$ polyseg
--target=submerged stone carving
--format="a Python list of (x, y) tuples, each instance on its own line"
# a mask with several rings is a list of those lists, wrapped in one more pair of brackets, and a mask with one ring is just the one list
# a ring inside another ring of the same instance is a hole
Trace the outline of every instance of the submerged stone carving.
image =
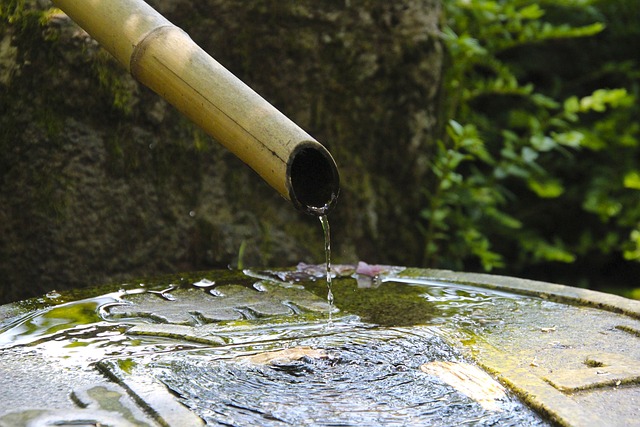
[(253, 288), (232, 284), (213, 287), (207, 290), (198, 288), (180, 288), (170, 292), (170, 298), (167, 298), (168, 293), (152, 293), (146, 292), (122, 296), (126, 303), (110, 305), (106, 310), (107, 317), (115, 319), (144, 318), (155, 322), (179, 325), (197, 325), (207, 323), (277, 316), (290, 315), (304, 311), (325, 312), (329, 311), (329, 303), (299, 287), (287, 287), (271, 282), (257, 282)]

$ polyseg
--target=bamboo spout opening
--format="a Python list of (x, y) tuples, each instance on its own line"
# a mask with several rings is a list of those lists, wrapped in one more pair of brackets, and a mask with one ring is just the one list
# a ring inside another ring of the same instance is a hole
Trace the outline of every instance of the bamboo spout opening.
[(336, 165), (330, 153), (317, 141), (240, 80), (191, 40), (187, 33), (174, 25), (142, 0), (52, 0), (56, 4), (98, 41), (124, 66), (129, 70), (134, 78), (157, 93), (248, 165), (279, 193), (299, 210), (313, 215), (326, 215), (335, 205), (339, 191), (339, 178)]
[(338, 170), (334, 160), (328, 151), (321, 145), (317, 143), (300, 144), (291, 154), (287, 167), (287, 174), (290, 198), (296, 208), (310, 214), (319, 215), (326, 215), (335, 205), (339, 192), (340, 187)]

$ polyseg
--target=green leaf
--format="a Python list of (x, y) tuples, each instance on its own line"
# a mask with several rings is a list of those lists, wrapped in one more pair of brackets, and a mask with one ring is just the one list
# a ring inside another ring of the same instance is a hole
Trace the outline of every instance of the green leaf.
[(502, 256), (499, 254), (490, 250), (490, 241), (481, 233), (475, 229), (467, 229), (462, 232), (461, 236), (473, 255), (479, 259), (485, 271), (490, 271), (494, 268), (504, 267), (504, 262)]
[(630, 234), (629, 238), (630, 244), (630, 248), (624, 251), (623, 255), (626, 260), (640, 261), (640, 230), (635, 228)]
[(578, 98), (579, 97), (573, 96), (571, 97), (566, 99), (564, 103), (564, 111), (571, 114), (580, 112), (580, 102)]
[(556, 198), (560, 196), (564, 193), (564, 187), (560, 181), (555, 179), (549, 179), (542, 181), (530, 179), (527, 183), (530, 189), (536, 193), (539, 197), (544, 198)]
[(518, 13), (522, 19), (538, 19), (544, 15), (544, 11), (536, 4), (532, 4), (519, 10)]
[(533, 163), (537, 159), (539, 155), (537, 151), (527, 146), (526, 146), (522, 148), (522, 159), (523, 159), (525, 163)]
[(587, 211), (597, 214), (603, 222), (607, 221), (611, 218), (617, 216), (621, 211), (623, 206), (621, 202), (608, 196), (606, 193), (606, 189), (596, 188), (589, 192), (583, 203), (583, 208)]
[(557, 147), (556, 141), (552, 138), (541, 134), (536, 134), (530, 137), (530, 141), (531, 145), (538, 151), (543, 152), (549, 151)]
[(581, 132), (576, 130), (571, 130), (571, 131), (559, 133), (555, 133), (555, 132), (551, 134), (552, 138), (559, 144), (565, 146), (576, 148), (580, 147), (585, 139), (585, 135)]
[(531, 252), (534, 259), (541, 261), (549, 261), (571, 263), (575, 261), (576, 257), (574, 254), (564, 248), (562, 244), (559, 240), (555, 240), (553, 244), (550, 243), (542, 239), (530, 239), (522, 241), (523, 246), (527, 251)]
[(621, 89), (599, 89), (595, 91), (589, 96), (583, 97), (579, 102), (580, 107), (579, 112), (588, 112), (590, 111), (601, 112), (605, 111), (608, 106), (614, 108), (621, 106), (627, 106), (633, 102), (633, 98), (628, 95), (627, 90), (623, 88)]
[[(555, 109), (559, 108), (559, 103), (552, 98), (539, 93), (534, 93), (531, 95), (531, 99), (537, 107), (541, 107), (547, 109)], [(530, 88), (533, 90), (533, 87)]]
[(623, 187), (636, 190), (640, 190), (640, 172), (636, 170), (634, 170), (626, 173), (624, 177), (623, 183)]
[(503, 226), (507, 228), (515, 230), (523, 228), (523, 223), (515, 218), (495, 208), (486, 209), (486, 215), (496, 221)]
[(450, 128), (453, 132), (454, 134), (459, 136), (463, 134), (464, 132), (464, 127), (458, 122), (454, 120), (450, 120), (449, 123)]

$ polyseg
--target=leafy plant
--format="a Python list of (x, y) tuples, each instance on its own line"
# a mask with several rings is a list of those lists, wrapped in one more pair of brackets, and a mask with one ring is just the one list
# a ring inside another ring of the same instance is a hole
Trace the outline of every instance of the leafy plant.
[[(510, 272), (540, 263), (556, 262), (571, 263), (593, 251), (622, 253), (627, 260), (640, 260), (640, 213), (639, 202), (640, 174), (637, 162), (639, 125), (632, 117), (638, 86), (637, 64), (627, 63), (626, 80), (617, 78), (618, 87), (607, 85), (597, 87), (608, 67), (620, 72), (615, 63), (595, 64), (575, 76), (552, 75), (554, 69), (563, 67), (556, 63), (575, 40), (593, 39), (605, 30), (601, 14), (592, 0), (573, 0), (536, 2), (521, 0), (452, 0), (444, 2), (445, 20), (442, 36), (447, 56), (444, 83), (443, 129), (432, 154), (431, 179), (425, 187), (426, 208), (421, 212), (425, 265), (469, 269), (478, 264), (485, 270), (503, 268)], [(576, 16), (588, 23), (571, 23), (571, 18)], [(587, 228), (596, 222), (606, 227)]]

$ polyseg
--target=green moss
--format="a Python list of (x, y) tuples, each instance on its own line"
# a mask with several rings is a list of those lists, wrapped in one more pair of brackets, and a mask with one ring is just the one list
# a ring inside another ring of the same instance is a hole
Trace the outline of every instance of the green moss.
[(29, 23), (33, 22), (33, 18), (40, 14), (36, 11), (34, 12), (30, 6), (25, 0), (4, 0), (0, 5), (0, 19), (13, 26), (16, 26), (24, 29)]
[(132, 373), (134, 368), (137, 366), (137, 362), (131, 359), (118, 359), (117, 362), (119, 368), (124, 372), (128, 374)]
[[(386, 282), (375, 288), (358, 288), (357, 280), (349, 278), (333, 280), (332, 289), (336, 304), (342, 311), (360, 316), (365, 321), (384, 326), (403, 326), (424, 324), (429, 322), (434, 314), (435, 306), (420, 295), (424, 293), (422, 288), (409, 286), (400, 283)], [(327, 294), (326, 282), (322, 280), (306, 283), (304, 287), (322, 298), (326, 298)]]
[(193, 146), (197, 151), (201, 152), (205, 152), (209, 151), (211, 146), (212, 142), (205, 132), (189, 123), (189, 128), (192, 133), (193, 142)]
[(114, 58), (109, 53), (104, 50), (99, 50), (92, 63), (92, 69), (105, 96), (110, 99), (112, 107), (117, 111), (127, 116), (131, 115), (135, 104), (137, 100), (135, 95), (136, 85), (128, 74), (124, 72), (122, 66), (116, 62)]

